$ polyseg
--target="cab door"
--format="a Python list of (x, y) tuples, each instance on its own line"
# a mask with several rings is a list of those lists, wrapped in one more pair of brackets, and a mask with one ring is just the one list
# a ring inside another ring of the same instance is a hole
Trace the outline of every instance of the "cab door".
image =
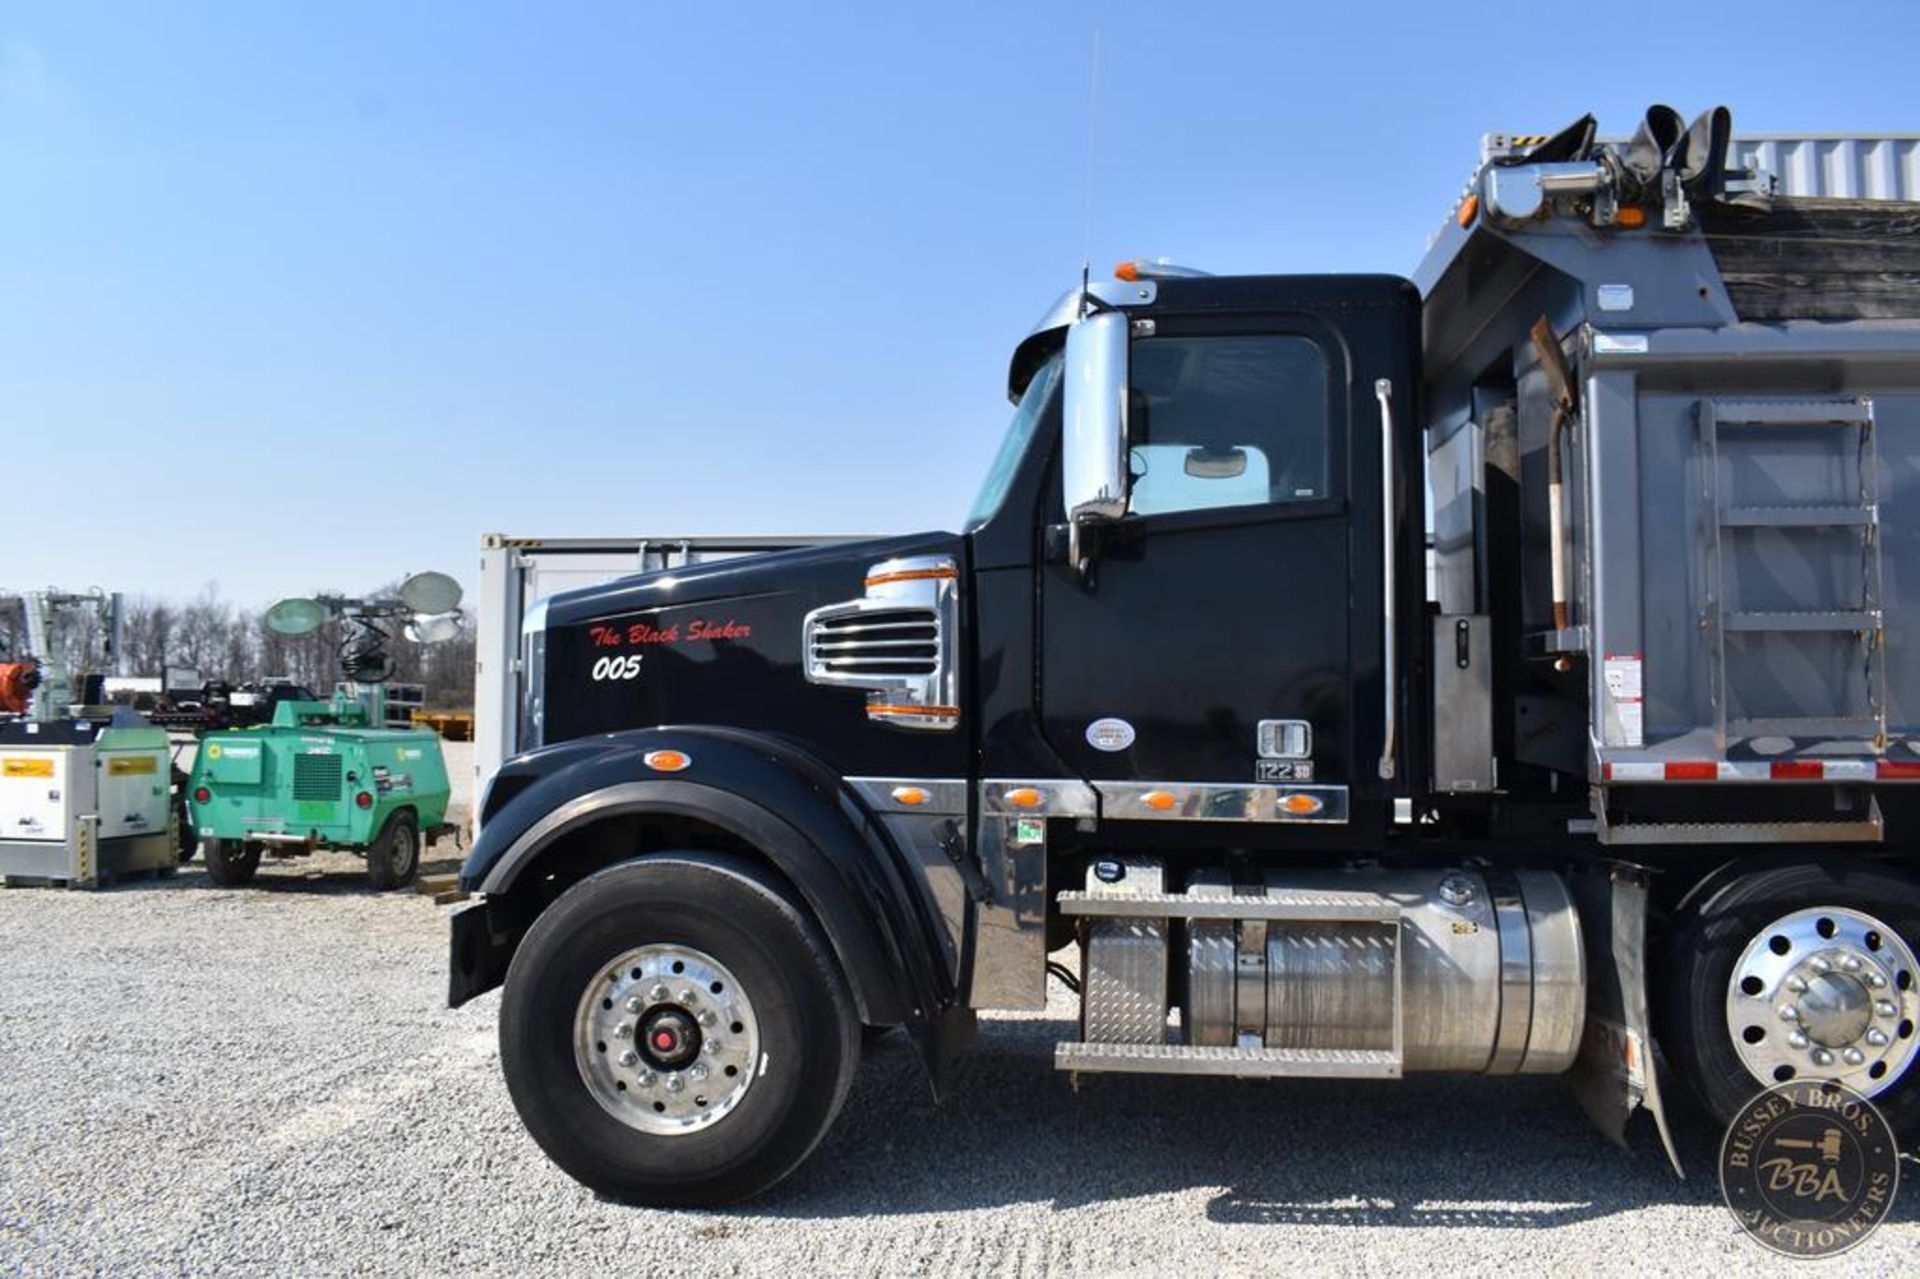
[[(1386, 376), (1406, 403), (1418, 307), (1409, 286), (1369, 288), (1385, 301), (1328, 295), (1328, 282), (1267, 280), (1268, 306), (1167, 310), (1132, 326), (1128, 412), (1129, 489), (1125, 515), (1092, 531), (1084, 569), (1055, 556), (1040, 567), (1039, 708), (1047, 741), (1075, 772), (1096, 783), (1156, 783), (1158, 787), (1101, 786), (1103, 816), (1153, 818), (1139, 803), (1166, 805), (1161, 817), (1231, 817), (1297, 789), (1307, 825), (1344, 827), (1347, 837), (1383, 829), (1385, 714), (1381, 412), (1374, 381)], [(1289, 290), (1311, 295), (1287, 306)]]

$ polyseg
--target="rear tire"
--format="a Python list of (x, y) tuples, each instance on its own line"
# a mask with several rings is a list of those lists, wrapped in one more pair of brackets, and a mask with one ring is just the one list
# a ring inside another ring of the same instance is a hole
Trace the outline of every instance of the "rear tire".
[[(707, 1206), (738, 1202), (781, 1180), (813, 1150), (841, 1108), (859, 1058), (859, 1025), (837, 963), (812, 921), (744, 859), (692, 852), (657, 855), (599, 872), (571, 889), (537, 919), (511, 962), (499, 1022), (502, 1065), (513, 1102), (538, 1145), (570, 1176), (604, 1195), (635, 1204)], [(652, 1051), (683, 1033), (694, 1044), (680, 1061)], [(696, 1088), (710, 1094), (714, 1114), (691, 1108)], [(674, 979), (696, 971), (714, 979), (698, 988)]]
[[(1869, 1097), (1904, 1141), (1920, 1134), (1920, 1052), (1916, 1052), (1916, 947), (1920, 947), (1920, 885), (1898, 870), (1868, 864), (1807, 862), (1762, 869), (1735, 879), (1693, 906), (1677, 924), (1664, 981), (1662, 1044), (1705, 1109), (1726, 1124), (1761, 1090), (1789, 1079), (1835, 1078)], [(1809, 966), (1832, 956), (1832, 990), (1806, 990)], [(1835, 1008), (1834, 992), (1859, 1005), (1860, 1030)], [(1864, 1065), (1849, 1067), (1848, 1052), (1860, 1052)], [(1797, 1019), (1783, 1019), (1779, 1009), (1790, 1005)]]
[(246, 884), (254, 878), (261, 860), (261, 849), (258, 844), (250, 845), (224, 838), (208, 837), (200, 841), (209, 879), (219, 886), (237, 886)]
[(420, 860), (420, 838), (415, 820), (409, 811), (403, 810), (391, 815), (375, 840), (368, 848), (366, 855), (369, 882), (376, 892), (407, 886), (417, 877)]

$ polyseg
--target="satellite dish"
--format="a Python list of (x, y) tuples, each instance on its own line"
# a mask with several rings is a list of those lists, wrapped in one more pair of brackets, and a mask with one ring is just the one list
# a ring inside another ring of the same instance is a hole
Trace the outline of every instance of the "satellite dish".
[(449, 613), (456, 609), (462, 597), (462, 589), (455, 579), (443, 573), (429, 571), (413, 575), (405, 580), (399, 588), (399, 598), (416, 614), (432, 615)]
[(327, 619), (327, 609), (316, 600), (305, 598), (292, 598), (279, 601), (268, 610), (264, 619), (270, 630), (289, 637), (303, 635), (318, 629)]
[(439, 644), (457, 638), (461, 630), (461, 617), (456, 611), (442, 614), (419, 616), (405, 626), (404, 635), (408, 640), (425, 645)]

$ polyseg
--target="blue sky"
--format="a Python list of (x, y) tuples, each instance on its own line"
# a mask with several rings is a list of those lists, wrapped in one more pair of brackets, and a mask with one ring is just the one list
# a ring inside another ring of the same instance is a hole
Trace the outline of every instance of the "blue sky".
[(225, 595), (250, 603), (320, 587), (358, 589), (428, 566), (474, 580), (479, 534), (901, 531), (957, 524), (1004, 424), (1004, 361), (1033, 319), (1075, 275), (1085, 248), (1089, 44), (1099, 30), (1101, 95), (1090, 254), (1099, 271), (1123, 257), (1164, 254), (1217, 271), (1410, 271), (1470, 169), (1483, 130), (1551, 130), (1589, 108), (1620, 132), (1654, 99), (1692, 113), (1723, 101), (1748, 130), (1920, 130), (1913, 77), (1920, 8), (1911, 4), (1621, 5), (1593, 26), (1562, 4), (695, 5), (614, 4), (20, 5), (0, 6), (0, 403), (10, 478), (0, 502), (8, 549), (0, 589), (52, 584), (186, 595), (217, 579)]

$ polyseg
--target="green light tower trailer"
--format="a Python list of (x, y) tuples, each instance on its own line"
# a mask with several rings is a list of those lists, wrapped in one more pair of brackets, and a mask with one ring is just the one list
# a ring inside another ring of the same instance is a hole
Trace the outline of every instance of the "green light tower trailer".
[(385, 727), (384, 686), (393, 666), (386, 648), (393, 623), (404, 621), (405, 637), (426, 644), (457, 634), (460, 587), (444, 574), (424, 573), (406, 580), (397, 600), (289, 599), (268, 610), (267, 624), (280, 634), (304, 635), (336, 616), (352, 630), (341, 651), (346, 682), (331, 701), (283, 700), (268, 725), (209, 734), (200, 743), (190, 783), (189, 806), (210, 877), (216, 884), (239, 885), (253, 879), (265, 852), (295, 857), (323, 849), (347, 850), (366, 857), (369, 880), (377, 890), (405, 886), (417, 876), (421, 849), (456, 829), (445, 821), (451, 791), (437, 732)]

